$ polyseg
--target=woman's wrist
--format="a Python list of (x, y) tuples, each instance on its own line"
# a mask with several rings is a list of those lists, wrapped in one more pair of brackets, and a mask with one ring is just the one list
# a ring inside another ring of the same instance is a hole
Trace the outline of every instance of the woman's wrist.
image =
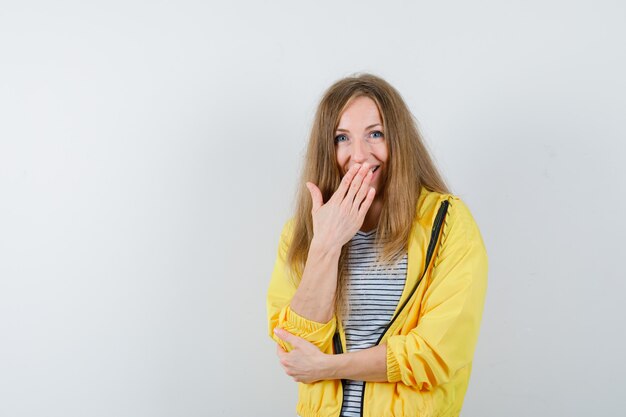
[(320, 367), (320, 380), (327, 380), (342, 379), (341, 372), (341, 368), (346, 357), (344, 354), (325, 354), (323, 361)]
[(335, 256), (339, 256), (341, 252), (342, 245), (330, 243), (319, 237), (314, 236), (311, 242), (309, 252), (309, 256), (320, 256), (324, 257), (329, 256), (333, 257)]
[(320, 379), (328, 380), (337, 379), (344, 379), (361, 380), (375, 382), (387, 382), (387, 366), (386, 362), (387, 354), (387, 348), (385, 344), (358, 351), (340, 354), (326, 354), (323, 359), (320, 369)]
[(326, 354), (324, 360), (323, 366), (321, 368), (324, 375), (324, 379), (328, 380), (339, 379), (352, 379), (352, 377), (354, 372), (350, 372), (351, 367), (360, 365), (357, 363), (353, 363), (354, 355), (346, 353), (340, 354)]

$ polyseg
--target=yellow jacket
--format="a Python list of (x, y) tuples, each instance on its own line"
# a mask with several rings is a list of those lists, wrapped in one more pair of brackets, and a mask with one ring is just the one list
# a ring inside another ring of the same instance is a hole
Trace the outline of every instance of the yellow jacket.
[[(365, 382), (361, 408), (363, 417), (389, 417), (393, 416), (448, 417), (459, 415), (469, 380), (473, 355), (478, 335), (486, 291), (487, 275), (487, 256), (480, 232), (468, 208), (458, 197), (429, 191), (423, 189), (418, 202), (418, 216), (412, 228), (408, 245), (408, 264), (406, 284), (390, 325), (378, 342), (387, 344), (387, 382)], [(285, 259), (291, 236), (291, 222), (287, 222), (283, 230), (267, 296), (268, 327), (269, 335), (284, 347), (284, 343), (273, 334), (273, 328), (279, 327), (307, 340), (328, 354), (339, 353), (345, 349), (345, 337), (340, 321), (335, 316), (327, 323), (314, 322), (297, 315), (288, 307), (297, 287), (286, 271)], [(338, 417), (341, 411), (343, 396), (341, 380), (325, 380), (309, 384), (299, 383), (297, 411), (302, 417)]]

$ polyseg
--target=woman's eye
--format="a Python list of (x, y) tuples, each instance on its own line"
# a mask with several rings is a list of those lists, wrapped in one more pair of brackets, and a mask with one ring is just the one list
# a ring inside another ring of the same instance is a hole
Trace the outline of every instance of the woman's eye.
[(382, 132), (380, 131), (375, 131), (370, 134), (372, 138), (383, 138), (384, 136)]
[(338, 143), (346, 141), (348, 139), (347, 136), (342, 134), (335, 137), (335, 143)]

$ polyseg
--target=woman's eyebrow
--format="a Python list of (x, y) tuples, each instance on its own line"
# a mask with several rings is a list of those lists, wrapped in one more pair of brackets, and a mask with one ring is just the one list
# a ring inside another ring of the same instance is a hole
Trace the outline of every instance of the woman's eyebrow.
[[(370, 129), (377, 126), (383, 126), (380, 123), (376, 123), (372, 125), (366, 127), (365, 130)], [(341, 128), (337, 128), (336, 131), (339, 132), (348, 132), (349, 134), (349, 130), (343, 129)]]

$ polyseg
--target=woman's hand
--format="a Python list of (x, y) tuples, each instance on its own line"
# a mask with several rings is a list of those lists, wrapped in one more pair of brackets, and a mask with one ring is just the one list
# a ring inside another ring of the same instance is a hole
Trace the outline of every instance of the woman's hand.
[(387, 382), (387, 345), (383, 344), (354, 352), (332, 355), (321, 352), (317, 347), (306, 340), (296, 336), (283, 329), (275, 328), (274, 332), (277, 337), (291, 345), (293, 349), (288, 353), (278, 344), (277, 353), (281, 364), (287, 374), (297, 382), (310, 383), (322, 380), (341, 379), (347, 379), (377, 382)]
[(341, 247), (353, 237), (363, 224), (366, 214), (374, 200), (375, 190), (369, 186), (372, 176), (369, 164), (365, 162), (363, 165), (357, 164), (353, 165), (343, 178), (338, 189), (324, 205), (322, 194), (318, 187), (309, 181), (306, 185), (311, 195), (313, 203), (312, 211), (314, 235), (312, 244), (320, 244), (324, 247)]
[(302, 338), (296, 336), (283, 329), (276, 328), (274, 332), (277, 337), (290, 344), (293, 348), (290, 352), (286, 352), (280, 345), (277, 345), (277, 352), (280, 362), (286, 373), (290, 376), (297, 382), (310, 383), (325, 379), (328, 379), (325, 370), (327, 366), (327, 355), (320, 351), (316, 346)]

